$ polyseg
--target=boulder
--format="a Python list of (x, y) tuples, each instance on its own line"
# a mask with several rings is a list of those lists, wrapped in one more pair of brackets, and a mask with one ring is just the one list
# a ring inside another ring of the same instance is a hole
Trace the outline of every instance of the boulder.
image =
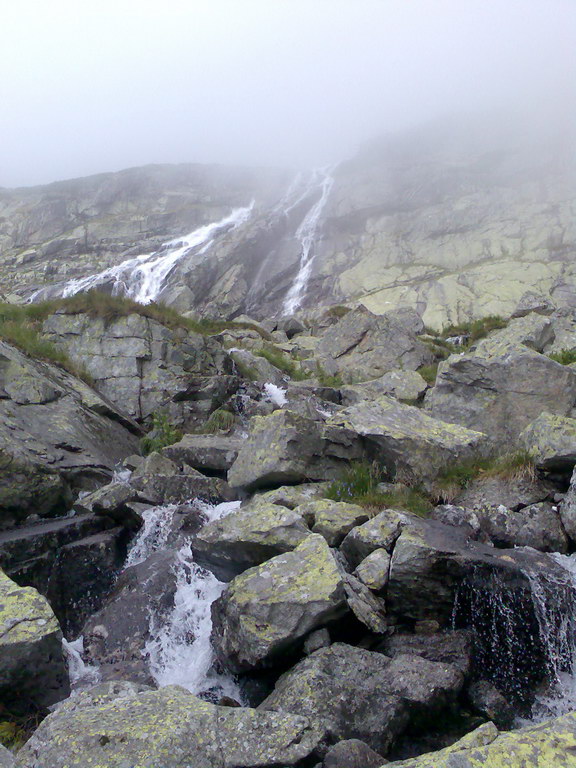
[(307, 760), (311, 760), (323, 738), (323, 733), (302, 716), (249, 709), (217, 706), (199, 699), (179, 686), (169, 686), (156, 691), (124, 683), (109, 683), (100, 685), (69, 699), (43, 721), (32, 737), (18, 753), (17, 764), (19, 768), (63, 768), (86, 768), (89, 764), (117, 768), (137, 765), (142, 768), (183, 768), (188, 765), (205, 768), (295, 768)]
[(167, 549), (153, 553), (144, 561), (125, 569), (119, 576), (105, 604), (88, 619), (83, 629), (85, 657), (86, 661), (97, 666), (102, 679), (131, 680), (135, 682), (149, 684), (153, 683), (148, 664), (147, 645), (151, 639), (151, 617), (154, 617), (155, 626), (160, 626), (174, 606), (174, 595), (176, 591), (178, 556), (176, 550)]
[(354, 574), (362, 583), (370, 589), (376, 592), (381, 592), (386, 586), (388, 582), (390, 563), (390, 556), (385, 548), (378, 548), (372, 552), (357, 565)]
[(463, 738), (448, 748), (409, 760), (392, 763), (394, 768), (477, 768), (477, 766), (490, 766), (490, 768), (526, 768), (531, 765), (540, 768), (568, 768), (572, 762), (572, 756), (576, 751), (576, 713), (570, 713), (561, 717), (506, 733), (499, 733), (493, 723), (486, 724)]
[(513, 318), (523, 317), (533, 312), (537, 314), (547, 316), (552, 315), (555, 309), (554, 303), (550, 297), (539, 294), (533, 291), (528, 291), (523, 294), (511, 316)]
[(228, 472), (228, 481), (231, 486), (252, 490), (290, 483), (297, 483), (309, 480), (321, 480), (334, 479), (341, 472), (344, 461), (362, 457), (362, 449), (354, 435), (338, 431), (328, 436), (324, 435), (321, 426), (312, 420), (283, 409), (269, 415), (254, 418), (248, 439), (243, 441), (236, 460)]
[(538, 467), (548, 471), (568, 472), (572, 470), (576, 464), (576, 419), (545, 412), (541, 414), (522, 431), (519, 438), (521, 444), (531, 455)]
[(409, 634), (405, 632), (398, 632), (386, 638), (374, 648), (390, 657), (407, 654), (413, 656), (418, 656), (431, 661), (450, 665), (460, 670), (465, 677), (469, 677), (472, 667), (473, 641), (472, 634), (466, 630), (445, 630), (428, 634)]
[(374, 379), (393, 369), (415, 370), (424, 365), (433, 362), (433, 355), (429, 347), (417, 338), (417, 333), (422, 333), (424, 328), (420, 317), (412, 310), (375, 315), (364, 307), (360, 306), (347, 313), (324, 332), (317, 347), (315, 356), (324, 370), (331, 375), (337, 374), (350, 383)]
[(112, 589), (126, 557), (127, 541), (126, 532), (121, 528), (115, 528), (64, 545), (59, 551), (51, 571), (47, 589), (47, 596), (66, 637), (77, 637), (86, 619), (100, 609), (105, 599)]
[(173, 461), (181, 465), (185, 464), (197, 470), (210, 474), (223, 474), (228, 471), (236, 459), (242, 443), (240, 438), (226, 435), (198, 434), (187, 434), (178, 442), (161, 450), (162, 454)]
[(188, 467), (186, 472), (181, 473), (155, 474), (136, 474), (131, 477), (130, 484), (137, 492), (140, 499), (145, 500), (154, 505), (179, 504), (184, 503), (198, 497), (211, 502), (218, 502), (229, 498), (229, 490), (223, 481), (212, 477), (208, 477)]
[(463, 674), (449, 665), (430, 662), (422, 658), (408, 655), (391, 659), (383, 655), (337, 642), (328, 648), (323, 648), (302, 660), (278, 679), (274, 690), (258, 709), (300, 713), (327, 731), (328, 741), (332, 743), (347, 739), (360, 739), (381, 754), (386, 754), (396, 738), (418, 717), (425, 715), (429, 722), (442, 715), (442, 710), (455, 699), (463, 685)]
[(69, 693), (68, 673), (62, 646), (62, 634), (58, 623), (46, 599), (31, 587), (19, 587), (0, 570), (0, 701), (14, 699), (27, 701), (41, 710), (66, 697)]
[(260, 500), (284, 506), (290, 509), (294, 509), (299, 506), (310, 501), (324, 498), (326, 492), (329, 484), (321, 482), (315, 483), (305, 483), (294, 485), (282, 486), (272, 490), (257, 493), (252, 497), (254, 501)]
[(343, 582), (335, 561), (325, 540), (320, 535), (310, 535), (293, 551), (273, 558), (262, 565), (249, 569), (234, 579), (212, 606), (213, 629), (212, 642), (219, 660), (232, 672), (242, 672), (266, 667), (300, 649), (305, 638), (309, 633), (328, 624), (347, 612)]
[(116, 481), (106, 485), (91, 493), (83, 496), (74, 503), (73, 509), (77, 514), (93, 513), (122, 525), (130, 531), (138, 531), (142, 524), (142, 517), (133, 510), (132, 502), (139, 502), (147, 500), (140, 493), (127, 482)]
[(508, 730), (513, 726), (516, 716), (514, 709), (496, 687), (486, 680), (479, 680), (470, 685), (467, 692), (468, 698), (474, 710), (487, 719), (493, 722), (499, 728)]
[(384, 600), (376, 596), (357, 578), (349, 574), (343, 574), (343, 579), (346, 596), (346, 600), (350, 609), (357, 619), (371, 632), (375, 634), (383, 634), (387, 631), (386, 614), (386, 606)]
[(313, 532), (322, 535), (331, 547), (338, 547), (349, 532), (355, 527), (367, 521), (369, 517), (365, 509), (357, 505), (344, 502), (339, 502), (326, 499), (322, 499), (315, 501), (307, 502), (296, 507), (295, 511), (306, 520)]
[(576, 372), (538, 353), (553, 336), (550, 319), (535, 315), (515, 320), (506, 328), (481, 341), (466, 354), (450, 356), (439, 368), (435, 386), (426, 394), (425, 407), (434, 417), (486, 433), (498, 445), (509, 447), (511, 441), (515, 443), (523, 429), (544, 411), (563, 416), (569, 414), (576, 401)]
[(360, 437), (365, 445), (367, 453), (383, 464), (391, 475), (398, 480), (429, 484), (440, 471), (456, 461), (461, 461), (479, 454), (486, 449), (487, 439), (483, 434), (432, 418), (420, 409), (400, 403), (392, 398), (382, 397), (372, 402), (362, 402), (341, 411), (326, 422), (326, 428), (343, 431), (349, 435)]
[(36, 361), (0, 340), (0, 390), (5, 393), (0, 399), (0, 528), (6, 528), (32, 514), (43, 516), (55, 515), (65, 512), (73, 502), (73, 491), (94, 487), (96, 483), (110, 478), (115, 465), (137, 449), (139, 428), (117, 409), (98, 395), (83, 382), (55, 365)]
[(557, 506), (547, 502), (539, 502), (515, 511), (508, 510), (503, 506), (496, 508), (492, 507), (475, 511), (480, 524), (480, 529), (488, 540), (498, 547), (530, 547), (545, 552), (554, 552), (567, 553), (569, 549), (569, 542), (563, 526)]
[[(229, 354), (235, 366), (236, 371), (243, 377), (252, 381), (269, 382), (279, 386), (285, 385), (286, 381), (289, 377), (282, 371), (277, 368), (265, 358), (254, 354), (246, 349), (233, 348), (229, 350)], [(261, 347), (261, 338), (258, 344)]]
[(428, 384), (417, 371), (394, 369), (379, 378), (354, 385), (348, 385), (340, 388), (342, 406), (354, 405), (364, 400), (369, 400), (386, 395), (405, 401), (416, 401), (421, 399), (428, 388)]
[(255, 504), (250, 504), (220, 519), (209, 522), (197, 533), (192, 542), (192, 547), (196, 562), (212, 571), (221, 581), (228, 581), (249, 568), (256, 566), (277, 555), (293, 550), (311, 534), (299, 513), (272, 503), (259, 502)]
[(342, 542), (341, 549), (351, 567), (356, 568), (370, 555), (375, 551), (382, 549), (388, 553), (392, 551), (394, 545), (404, 527), (411, 524), (413, 517), (407, 513), (398, 510), (386, 509), (364, 524), (353, 529)]
[(480, 476), (472, 479), (462, 490), (456, 493), (454, 503), (459, 507), (469, 510), (476, 510), (502, 506), (508, 509), (516, 511), (531, 504), (553, 499), (556, 489), (552, 484), (534, 474), (528, 474), (520, 472), (511, 476)]
[(326, 754), (321, 768), (378, 768), (387, 762), (384, 758), (373, 750), (365, 743), (357, 739), (350, 739), (341, 741), (331, 747)]

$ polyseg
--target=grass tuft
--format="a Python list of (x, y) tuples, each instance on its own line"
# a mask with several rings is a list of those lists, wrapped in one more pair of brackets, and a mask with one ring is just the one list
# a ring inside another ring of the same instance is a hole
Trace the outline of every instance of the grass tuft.
[(437, 376), (438, 368), (438, 363), (434, 363), (436, 364), (427, 365), (420, 367), (417, 371), (428, 384), (432, 386), (435, 384)]
[(268, 345), (255, 352), (256, 355), (265, 359), (274, 366), (288, 375), (291, 379), (296, 381), (308, 378), (308, 375), (287, 356), (280, 350), (272, 345)]
[(233, 427), (235, 423), (235, 415), (229, 411), (221, 408), (214, 411), (201, 429), (201, 433), (212, 434), (223, 431), (230, 431)]
[(549, 358), (563, 365), (569, 365), (576, 362), (576, 349), (562, 349), (560, 352), (548, 354)]
[(536, 479), (536, 470), (534, 460), (530, 453), (522, 450), (512, 453), (468, 460), (454, 464), (439, 475), (434, 482), (433, 493), (434, 499), (439, 502), (450, 503), (474, 480), (481, 477), (488, 478), (493, 478), (497, 477), (511, 481), (525, 480), (530, 481)]
[(140, 447), (142, 454), (146, 456), (152, 453), (177, 442), (182, 439), (182, 432), (173, 426), (169, 421), (168, 414), (166, 413), (157, 412), (152, 415), (152, 428), (150, 432), (140, 440)]
[(433, 509), (433, 505), (423, 492), (416, 488), (398, 487), (391, 490), (380, 490), (379, 485), (382, 479), (382, 472), (377, 465), (366, 462), (355, 462), (344, 472), (341, 479), (333, 482), (329, 487), (326, 494), (326, 498), (336, 501), (343, 501), (358, 504), (374, 514), (386, 508), (395, 508), (405, 510), (422, 517), (427, 517)]
[(332, 375), (328, 374), (318, 360), (316, 363), (316, 376), (321, 386), (336, 388), (342, 387), (344, 383), (341, 376), (338, 374)]

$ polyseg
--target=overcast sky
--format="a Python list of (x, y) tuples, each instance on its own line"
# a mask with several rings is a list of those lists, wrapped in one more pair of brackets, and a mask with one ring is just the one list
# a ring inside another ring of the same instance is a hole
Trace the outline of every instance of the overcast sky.
[(487, 108), (498, 111), (529, 103), (538, 114), (576, 99), (576, 0), (161, 0), (0, 0), (0, 186), (28, 185), (149, 163), (168, 162), (214, 162), (244, 164), (322, 164), (351, 155), (359, 142), (384, 131), (393, 131), (447, 114)]

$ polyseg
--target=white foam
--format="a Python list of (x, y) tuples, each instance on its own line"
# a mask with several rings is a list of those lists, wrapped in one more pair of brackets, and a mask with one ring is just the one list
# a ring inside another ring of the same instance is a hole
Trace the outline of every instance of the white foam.
[(97, 684), (100, 680), (100, 672), (97, 666), (87, 665), (83, 660), (82, 655), (84, 651), (83, 641), (83, 637), (81, 634), (75, 641), (67, 641), (64, 637), (62, 643), (68, 665), (68, 669), (71, 689), (75, 691)]
[(271, 402), (280, 407), (282, 407), (287, 404), (286, 389), (279, 387), (273, 383), (268, 382), (264, 384), (264, 390), (267, 397)]
[(158, 506), (145, 510), (142, 516), (144, 521), (128, 553), (125, 563), (125, 568), (141, 563), (157, 550), (161, 549), (166, 545), (171, 529), (171, 524), (177, 505), (171, 503), (170, 505)]

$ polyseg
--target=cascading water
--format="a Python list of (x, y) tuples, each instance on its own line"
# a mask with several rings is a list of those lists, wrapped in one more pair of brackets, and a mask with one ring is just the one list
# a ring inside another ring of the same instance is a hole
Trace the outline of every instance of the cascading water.
[[(526, 570), (524, 583), (513, 588), (497, 573), (473, 573), (461, 586), (456, 597), (453, 618), (453, 626), (468, 626), (472, 628), (475, 650), (475, 666), (481, 676), (492, 681), (519, 709), (531, 721), (538, 721), (574, 710), (576, 706), (576, 556), (548, 555), (556, 560), (565, 572), (550, 573)], [(527, 721), (521, 719), (519, 725)]]
[[(165, 285), (166, 278), (183, 256), (195, 251), (196, 258), (203, 256), (220, 236), (242, 225), (248, 220), (255, 205), (255, 200), (248, 206), (234, 209), (231, 213), (220, 220), (198, 228), (185, 236), (167, 242), (157, 251), (151, 254), (140, 255), (88, 277), (72, 280), (65, 284), (60, 290), (58, 296), (67, 297), (107, 284), (112, 284), (112, 295), (125, 295), (143, 304), (147, 304), (157, 299)], [(30, 301), (43, 295), (45, 288), (31, 296)]]
[[(241, 694), (233, 679), (228, 675), (219, 673), (213, 668), (214, 658), (210, 642), (211, 628), (211, 605), (220, 595), (225, 586), (210, 572), (200, 567), (194, 562), (190, 544), (187, 540), (178, 550), (176, 569), (176, 587), (173, 610), (166, 616), (150, 615), (150, 639), (146, 646), (149, 668), (154, 680), (161, 686), (176, 684), (183, 686), (195, 694), (201, 694), (217, 701), (223, 694), (241, 701)], [(154, 552), (165, 547), (173, 529), (174, 514), (178, 514), (178, 505), (170, 505), (147, 510), (144, 514), (144, 523), (127, 557), (126, 568), (141, 562)], [(241, 502), (231, 502), (215, 505), (197, 501), (194, 506), (210, 521), (218, 519), (238, 508)]]
[[(334, 179), (325, 168), (314, 172), (311, 182), (311, 186), (320, 187), (320, 197), (310, 209), (302, 221), (295, 234), (296, 239), (300, 242), (300, 258), (299, 271), (285, 299), (282, 312), (286, 315), (294, 313), (300, 306), (305, 295), (315, 253), (314, 245), (321, 215), (329, 196), (334, 183)], [(310, 193), (310, 188), (296, 200), (291, 207), (295, 206)]]

